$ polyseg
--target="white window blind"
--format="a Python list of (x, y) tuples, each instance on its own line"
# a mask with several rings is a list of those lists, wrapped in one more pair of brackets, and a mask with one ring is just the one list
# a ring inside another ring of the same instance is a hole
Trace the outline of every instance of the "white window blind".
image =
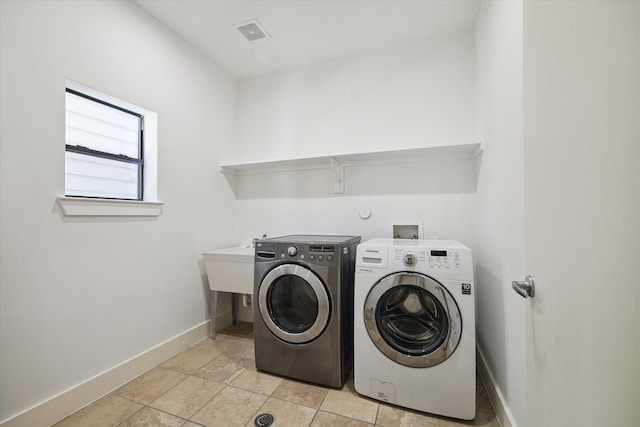
[(70, 196), (134, 200), (143, 200), (142, 188), (143, 178), (143, 116), (92, 97), (67, 89), (66, 96), (66, 132), (65, 195)]

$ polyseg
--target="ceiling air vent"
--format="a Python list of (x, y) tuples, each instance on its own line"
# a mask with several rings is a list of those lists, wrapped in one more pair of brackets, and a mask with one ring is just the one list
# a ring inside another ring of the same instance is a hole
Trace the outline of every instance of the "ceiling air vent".
[(242, 35), (250, 42), (270, 37), (268, 33), (261, 26), (259, 22), (255, 19), (250, 21), (244, 22), (235, 26)]

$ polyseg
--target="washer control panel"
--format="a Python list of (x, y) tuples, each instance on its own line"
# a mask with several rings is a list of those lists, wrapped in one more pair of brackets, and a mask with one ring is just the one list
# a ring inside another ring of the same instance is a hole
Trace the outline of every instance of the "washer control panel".
[(448, 269), (453, 268), (460, 269), (460, 255), (458, 252), (449, 250), (430, 250), (429, 257), (429, 266), (432, 268)]
[(430, 268), (447, 270), (450, 269), (459, 269), (461, 266), (461, 262), (460, 253), (454, 250), (425, 249), (423, 248), (410, 248), (412, 249), (398, 247), (394, 249), (394, 259), (402, 261), (405, 266), (412, 267), (423, 262), (427, 262)]

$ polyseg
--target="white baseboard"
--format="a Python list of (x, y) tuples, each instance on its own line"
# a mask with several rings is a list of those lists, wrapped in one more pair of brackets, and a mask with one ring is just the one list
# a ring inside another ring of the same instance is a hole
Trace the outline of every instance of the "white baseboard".
[(484, 384), (493, 407), (501, 427), (517, 427), (515, 421), (501, 390), (496, 382), (494, 377), (487, 365), (485, 357), (479, 347), (476, 347), (477, 353), (477, 366), (479, 374)]
[(206, 321), (153, 348), (98, 375), (37, 405), (1, 422), (0, 427), (22, 427), (49, 426), (125, 384), (134, 378), (157, 366), (201, 339), (208, 336), (210, 321)]

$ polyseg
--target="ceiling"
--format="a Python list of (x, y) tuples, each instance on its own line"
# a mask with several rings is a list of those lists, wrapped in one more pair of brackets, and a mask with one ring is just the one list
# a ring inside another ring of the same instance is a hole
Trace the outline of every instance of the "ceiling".
[[(480, 4), (480, 0), (162, 0), (134, 0), (135, 3), (238, 79), (244, 79), (272, 72), (395, 45), (440, 33), (473, 27)], [(249, 43), (235, 27), (256, 18), (270, 37)]]

